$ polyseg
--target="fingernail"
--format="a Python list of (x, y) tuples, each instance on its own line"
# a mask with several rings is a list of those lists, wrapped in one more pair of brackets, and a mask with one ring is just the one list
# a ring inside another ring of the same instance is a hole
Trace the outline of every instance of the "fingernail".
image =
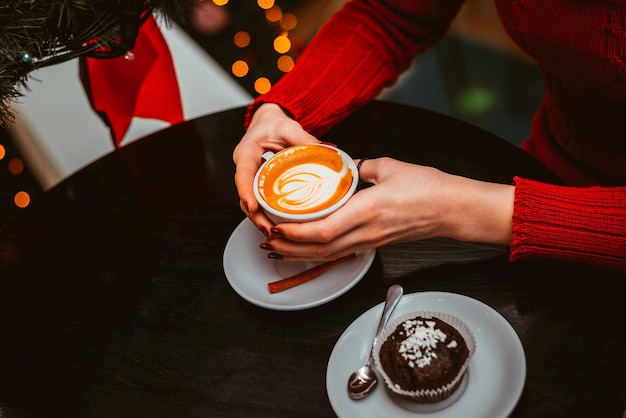
[(268, 258), (273, 259), (281, 260), (284, 259), (284, 256), (281, 254), (274, 252), (272, 252), (268, 254)]
[(243, 204), (247, 213), (249, 214), (250, 212), (248, 204), (249, 203), (245, 200), (243, 200)]
[(333, 143), (329, 142), (322, 141), (321, 143), (320, 141), (321, 144), (330, 146), (335, 147), (337, 147), (337, 145)]
[(263, 242), (265, 243), (261, 243), (260, 246), (261, 249), (271, 251), (275, 251), (275, 248), (269, 243)]
[(283, 231), (279, 228), (275, 227), (270, 228), (270, 232), (271, 236), (276, 236), (281, 237), (285, 235)]
[(258, 229), (260, 230), (265, 237), (265, 238), (269, 238), (269, 234), (267, 229), (263, 226), (260, 226)]

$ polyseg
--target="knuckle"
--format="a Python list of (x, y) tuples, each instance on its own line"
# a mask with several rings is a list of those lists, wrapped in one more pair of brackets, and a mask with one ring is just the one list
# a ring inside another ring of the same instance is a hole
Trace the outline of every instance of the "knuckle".
[(318, 234), (318, 241), (325, 244), (331, 242), (335, 237), (335, 233), (334, 229), (327, 227), (323, 227), (319, 229)]
[(380, 164), (384, 167), (386, 167), (393, 163), (393, 159), (389, 157), (382, 157), (378, 159), (379, 164)]
[(312, 249), (312, 256), (317, 259), (324, 260), (328, 258), (331, 253), (329, 247), (324, 245), (320, 245), (322, 246), (316, 246), (316, 247)]

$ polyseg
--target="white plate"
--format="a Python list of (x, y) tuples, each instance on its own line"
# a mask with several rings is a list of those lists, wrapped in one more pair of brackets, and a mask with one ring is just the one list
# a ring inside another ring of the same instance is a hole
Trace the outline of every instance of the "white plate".
[(350, 374), (366, 362), (377, 325), (382, 312), (383, 302), (365, 312), (350, 325), (338, 340), (329, 359), (326, 380), (328, 396), (335, 412), (340, 418), (392, 417), (397, 418), (427, 416), (431, 418), (498, 418), (507, 417), (513, 410), (523, 390), (526, 373), (526, 363), (523, 348), (519, 338), (509, 323), (496, 311), (480, 301), (458, 294), (442, 292), (422, 292), (404, 296), (392, 316), (419, 310), (433, 310), (453, 314), (464, 320), (474, 333), (477, 343), (477, 349), (470, 362), (467, 386), (457, 401), (443, 409), (423, 414), (405, 409), (391, 398), (381, 382), (370, 396), (358, 401), (351, 400), (347, 393), (347, 381)]
[(376, 253), (374, 249), (358, 252), (356, 257), (337, 266), (311, 281), (278, 293), (270, 294), (267, 284), (305, 270), (321, 262), (298, 262), (267, 259), (268, 252), (258, 247), (264, 238), (251, 221), (246, 218), (236, 228), (229, 239), (224, 251), (223, 263), (226, 276), (233, 289), (244, 299), (256, 305), (273, 310), (301, 310), (321, 305), (335, 299), (349, 290), (363, 277), (373, 262)]

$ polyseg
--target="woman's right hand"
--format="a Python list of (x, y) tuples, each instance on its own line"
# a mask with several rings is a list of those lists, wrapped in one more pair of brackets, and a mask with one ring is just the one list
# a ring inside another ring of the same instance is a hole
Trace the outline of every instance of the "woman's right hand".
[(246, 133), (234, 150), (233, 159), (236, 166), (235, 182), (240, 200), (240, 207), (259, 229), (267, 233), (273, 224), (260, 210), (253, 191), (253, 182), (256, 172), (262, 163), (262, 156), (267, 150), (276, 152), (286, 147), (306, 143), (316, 143), (321, 141), (305, 131), (300, 124), (288, 116), (279, 105), (271, 103), (265, 103), (258, 108), (252, 118)]

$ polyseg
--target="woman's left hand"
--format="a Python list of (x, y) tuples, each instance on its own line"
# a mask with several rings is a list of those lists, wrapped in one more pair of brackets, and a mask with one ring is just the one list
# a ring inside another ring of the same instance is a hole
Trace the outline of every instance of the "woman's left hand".
[(484, 242), (508, 245), (511, 239), (514, 186), (479, 181), (445, 173), (434, 168), (411, 164), (388, 158), (366, 160), (360, 169), (361, 179), (374, 185), (358, 192), (340, 209), (324, 219), (306, 223), (283, 223), (275, 226), (269, 239), (262, 244), (272, 257), (290, 260), (331, 260), (367, 248), (374, 248), (393, 243), (405, 242), (437, 237), (446, 237), (464, 241)]

